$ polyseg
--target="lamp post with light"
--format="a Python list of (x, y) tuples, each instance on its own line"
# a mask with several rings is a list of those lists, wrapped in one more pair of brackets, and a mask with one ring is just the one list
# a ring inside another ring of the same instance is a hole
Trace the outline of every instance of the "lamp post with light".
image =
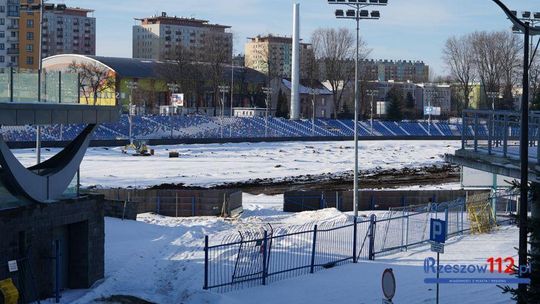
[(371, 6), (386, 6), (389, 0), (328, 0), (328, 4), (337, 5), (343, 5), (353, 8), (348, 10), (338, 9), (334, 12), (337, 19), (346, 19), (355, 20), (356, 24), (356, 34), (355, 69), (355, 83), (354, 130), (354, 143), (355, 147), (354, 151), (355, 155), (353, 197), (353, 204), (354, 216), (358, 217), (358, 203), (359, 199), (358, 186), (358, 126), (359, 104), (360, 95), (359, 88), (359, 56), (360, 40), (359, 29), (360, 20), (376, 20), (380, 19), (380, 12), (376, 10), (371, 11), (362, 9)]
[[(519, 214), (519, 245), (518, 254), (519, 258), (518, 267), (527, 267), (528, 260), (527, 256), (528, 250), (528, 187), (529, 175), (528, 177), (529, 166), (528, 162), (529, 154), (528, 139), (529, 141), (529, 130), (528, 126), (529, 120), (529, 70), (531, 63), (529, 45), (531, 36), (540, 35), (540, 27), (536, 26), (532, 26), (529, 19), (522, 20), (517, 17), (517, 11), (511, 11), (501, 0), (491, 0), (501, 8), (513, 25), (513, 29), (524, 34), (523, 79), (522, 85), (523, 89), (521, 104), (520, 148), (520, 191)], [(524, 304), (528, 302), (524, 297), (527, 290), (527, 285), (521, 282), (518, 286), (518, 303)], [(524, 278), (527, 274), (520, 274), (520, 278)], [(539, 248), (530, 247), (533, 252)], [(540, 13), (536, 16), (540, 22)], [(522, 17), (527, 17), (527, 13), (526, 15)]]

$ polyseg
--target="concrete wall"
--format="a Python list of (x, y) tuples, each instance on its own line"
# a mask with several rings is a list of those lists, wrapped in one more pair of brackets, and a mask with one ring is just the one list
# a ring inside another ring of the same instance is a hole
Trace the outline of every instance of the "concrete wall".
[[(104, 229), (103, 196), (89, 196), (75, 200), (68, 200), (51, 204), (34, 204), (19, 208), (0, 211), (0, 280), (11, 277), (16, 283), (18, 288), (23, 291), (26, 301), (33, 300), (35, 296), (42, 298), (53, 296), (55, 276), (54, 258), (54, 240), (60, 240), (61, 254), (60, 262), (62, 271), (61, 280), (63, 287), (73, 289), (83, 289), (91, 287), (96, 281), (104, 277)], [(19, 272), (10, 273), (7, 266), (9, 260), (19, 260)], [(36, 291), (32, 286), (30, 271), (35, 276)], [(27, 262), (21, 261), (27, 256)]]
[(95, 191), (104, 195), (106, 199), (105, 206), (105, 215), (107, 216), (128, 219), (136, 219), (137, 214), (151, 212), (167, 216), (179, 217), (200, 216), (230, 216), (241, 211), (242, 205), (242, 192), (234, 190), (147, 190), (143, 189), (139, 190), (129, 189), (103, 189)]

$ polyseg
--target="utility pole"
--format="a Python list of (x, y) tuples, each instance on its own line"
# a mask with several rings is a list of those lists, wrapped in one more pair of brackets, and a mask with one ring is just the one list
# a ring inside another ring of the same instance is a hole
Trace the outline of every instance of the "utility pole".
[(225, 97), (225, 93), (229, 92), (230, 86), (224, 85), (218, 87), (221, 93), (222, 93), (221, 106), (221, 116), (220, 114), (221, 120), (221, 138), (225, 137), (224, 136), (224, 109)]
[(130, 146), (133, 146), (134, 142), (133, 135), (133, 114), (134, 110), (133, 101), (133, 90), (137, 90), (138, 86), (137, 82), (133, 81), (129, 81), (127, 84), (127, 88), (130, 89), (129, 108), (128, 112), (129, 132), (129, 136)]
[(370, 113), (371, 111), (370, 117), (371, 135), (372, 136), (374, 136), (374, 130), (373, 126), (374, 118), (374, 110), (373, 112), (374, 106), (374, 97), (377, 96), (378, 96), (378, 90), (367, 90), (367, 95), (371, 97), (371, 106)]
[(267, 139), (268, 135), (268, 113), (269, 109), (270, 97), (273, 91), (274, 90), (270, 87), (263, 87), (262, 89), (264, 94), (266, 94), (265, 105), (266, 103), (265, 120), (265, 136)]

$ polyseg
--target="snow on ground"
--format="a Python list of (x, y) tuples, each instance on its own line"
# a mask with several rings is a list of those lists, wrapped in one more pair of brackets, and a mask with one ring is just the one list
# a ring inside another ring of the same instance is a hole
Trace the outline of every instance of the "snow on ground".
[[(245, 213), (237, 220), (228, 220), (212, 217), (182, 218), (171, 218), (150, 214), (141, 214), (137, 221), (124, 221), (106, 217), (105, 266), (105, 279), (89, 291), (69, 291), (64, 298), (64, 303), (90, 303), (94, 300), (112, 295), (132, 295), (157, 303), (219, 303), (223, 304), (258, 303), (264, 304), (277, 303), (321, 304), (332, 303), (381, 303), (380, 277), (384, 269), (393, 267), (398, 283), (395, 303), (434, 303), (434, 286), (424, 284), (424, 278), (435, 276), (423, 273), (423, 258), (434, 256), (426, 245), (406, 251), (378, 257), (375, 262), (361, 261), (357, 264), (349, 264), (286, 280), (274, 282), (268, 285), (244, 289), (228, 293), (220, 293), (202, 290), (204, 260), (203, 243), (204, 235), (208, 233), (213, 241), (235, 232), (246, 223), (255, 225), (267, 222), (284, 225), (301, 225), (317, 221), (334, 220), (349, 216), (333, 209), (296, 213), (285, 213), (281, 211), (281, 196), (245, 195)], [(449, 241), (441, 258), (441, 263), (484, 263), (489, 256), (516, 256), (514, 248), (517, 244), (518, 229), (511, 227), (502, 227), (488, 235), (468, 235), (455, 238)], [(512, 303), (495, 285), (443, 285), (441, 289), (441, 303), (502, 303)], [(479, 275), (467, 275), (467, 277), (479, 277)]]
[[(354, 158), (354, 141), (344, 141), (342, 142), (289, 142), (255, 143), (204, 144), (188, 145), (164, 146), (154, 147), (156, 155), (149, 157), (138, 157), (122, 154), (120, 148), (90, 148), (81, 166), (81, 179), (83, 187), (98, 186), (109, 188), (130, 186), (143, 187), (169, 183), (182, 183), (186, 185), (207, 187), (227, 183), (248, 181), (257, 178), (269, 178), (278, 181), (285, 178), (311, 174), (338, 174), (352, 171)], [(444, 153), (453, 153), (461, 143), (457, 141), (361, 141), (359, 153), (360, 170), (365, 171), (372, 171), (376, 169), (397, 169), (444, 164)], [(15, 151), (16, 156), (26, 165), (34, 164), (35, 157), (33, 148)], [(179, 159), (168, 159), (168, 151), (177, 151), (181, 154)], [(58, 149), (46, 149), (42, 155), (47, 158), (58, 152)]]

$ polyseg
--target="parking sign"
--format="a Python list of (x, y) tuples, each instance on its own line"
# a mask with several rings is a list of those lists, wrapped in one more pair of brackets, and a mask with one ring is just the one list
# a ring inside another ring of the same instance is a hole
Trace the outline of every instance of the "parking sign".
[(430, 226), (430, 241), (441, 244), (445, 243), (447, 231), (446, 230), (446, 221), (442, 220), (435, 219), (431, 219)]

